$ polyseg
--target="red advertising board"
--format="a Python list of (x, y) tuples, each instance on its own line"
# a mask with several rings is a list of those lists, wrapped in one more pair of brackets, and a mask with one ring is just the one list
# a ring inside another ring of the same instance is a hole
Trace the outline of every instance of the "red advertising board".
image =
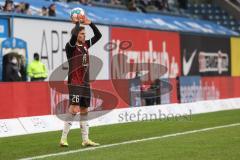
[(169, 81), (172, 86), (172, 89), (170, 93), (170, 103), (178, 103), (179, 102), (178, 97), (178, 90), (177, 92), (178, 88), (178, 81), (175, 79), (170, 79), (170, 81)]
[[(174, 78), (180, 75), (181, 71), (180, 54), (180, 48), (179, 35), (178, 33), (170, 32), (157, 31), (136, 29), (118, 28), (113, 27), (111, 30), (111, 77), (114, 79), (127, 79), (134, 78), (135, 74), (134, 72), (143, 70), (148, 72), (148, 76), (145, 81), (157, 79), (152, 77), (156, 76), (166, 78)], [(152, 64), (156, 64), (161, 65), (166, 67), (168, 69), (165, 71), (160, 71), (157, 76)], [(144, 63), (148, 65), (143, 66)]]
[(7, 83), (0, 83), (0, 115), (0, 119), (11, 118), (30, 116), (47, 115), (51, 113), (50, 110), (51, 110), (50, 105), (50, 96), (48, 82), (11, 82), (10, 83), (6, 82)]
[[(56, 96), (51, 95), (49, 86), (48, 82), (12, 82), (10, 83), (0, 83), (0, 119), (13, 118), (19, 117), (34, 116), (54, 114), (51, 111), (51, 101), (55, 100)], [(94, 99), (100, 99), (101, 103), (102, 109), (106, 110), (118, 108), (124, 108), (129, 107), (130, 103), (129, 87), (129, 80), (97, 80), (99, 81), (92, 82), (91, 85)], [(200, 87), (197, 88), (201, 91), (201, 100), (221, 99), (240, 97), (240, 91), (239, 93), (240, 83), (240, 77), (224, 77), (201, 77)], [(177, 81), (174, 79), (170, 79), (167, 81), (171, 84), (172, 88), (169, 95), (166, 94), (161, 97), (161, 103), (174, 103), (178, 102), (177, 95)], [(62, 101), (61, 94), (58, 98), (57, 102)], [(99, 102), (93, 102), (94, 105), (99, 104)], [(67, 93), (65, 98), (68, 98)]]
[(201, 80), (202, 84), (201, 85), (205, 95), (204, 98), (204, 100), (209, 99), (218, 99), (233, 98), (240, 97), (240, 90), (239, 92), (240, 84), (240, 77), (230, 77), (224, 76), (226, 77), (202, 77)]
[(129, 81), (127, 80), (99, 80), (91, 83), (92, 92), (92, 96), (95, 98), (99, 98), (101, 99), (103, 103), (102, 105), (102, 109), (106, 110), (118, 108), (124, 108), (129, 107), (130, 102), (129, 98)]

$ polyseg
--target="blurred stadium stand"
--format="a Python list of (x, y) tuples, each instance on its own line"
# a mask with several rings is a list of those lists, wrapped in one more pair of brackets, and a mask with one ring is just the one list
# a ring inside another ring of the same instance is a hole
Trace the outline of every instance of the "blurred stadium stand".
[[(204, 33), (211, 34), (238, 35), (238, 33), (232, 31), (232, 30), (217, 24), (210, 21), (204, 21), (199, 18), (199, 16), (196, 16), (189, 11), (187, 3), (179, 3), (173, 0), (165, 1), (169, 3), (157, 9), (153, 7), (153, 3), (148, 4), (151, 6), (146, 6), (144, 11), (139, 6), (140, 0), (136, 1), (137, 10), (129, 12), (126, 6), (122, 5), (130, 2), (128, 1), (122, 0), (122, 4), (115, 5), (115, 9), (113, 3), (107, 3), (108, 0), (97, 0), (85, 1), (81, 4), (77, 1), (67, 3), (64, 1), (31, 0), (14, 0), (14, 5), (22, 4), (22, 2), (30, 4), (30, 9), (31, 15), (15, 13), (17, 11), (7, 12), (2, 11), (2, 15), (12, 15), (13, 12), (15, 16), (27, 17), (32, 16), (38, 19), (46, 19), (56, 20), (69, 21), (69, 13), (71, 9), (77, 7), (81, 7), (86, 10), (87, 14), (93, 21), (97, 23), (102, 24), (113, 26), (121, 26), (143, 28), (162, 30), (166, 30), (187, 32)], [(56, 5), (56, 17), (50, 18), (52, 17), (42, 16), (41, 11), (43, 7), (49, 7), (54, 2)], [(5, 3), (5, 0), (0, 0), (0, 4), (2, 7)]]
[[(62, 2), (63, 6), (64, 3), (77, 4), (82, 3), (83, 5), (109, 8), (123, 10), (129, 10), (147, 13), (150, 13), (164, 15), (181, 16), (191, 18), (195, 18), (207, 20), (211, 21), (235, 31), (240, 33), (240, 0), (192, 0), (191, 1), (185, 0), (154, 0), (150, 1), (146, 0), (38, 0), (38, 2), (42, 1), (41, 2), (43, 6), (49, 6), (50, 3), (57, 2)], [(22, 0), (22, 2), (28, 2), (32, 2), (27, 0)], [(4, 0), (1, 0), (2, 2), (3, 4)], [(128, 6), (132, 4), (134, 6)], [(19, 2), (18, 0), (14, 2)]]
[[(69, 16), (65, 13), (69, 11), (69, 6), (73, 8), (75, 4), (81, 4), (87, 7), (92, 6), (100, 8), (109, 8), (109, 9), (126, 11), (130, 9), (129, 7), (129, 3), (134, 3), (135, 7), (137, 7), (131, 11), (142, 12), (152, 14), (163, 15), (178, 16), (193, 19), (200, 19), (209, 20), (213, 22), (226, 27), (237, 32), (240, 32), (240, 19), (236, 20), (233, 16), (229, 14), (229, 12), (219, 7), (214, 1), (210, 0), (193, 0), (189, 1), (187, 0), (183, 1), (179, 0), (151, 0), (153, 1), (143, 0), (40, 0), (36, 1), (28, 0), (14, 0), (14, 5), (19, 4), (23, 2), (29, 3), (32, 15), (40, 15), (40, 8), (49, 6), (53, 3), (57, 3), (57, 17), (66, 19)], [(232, 3), (237, 4), (239, 3), (238, 0), (231, 0)], [(5, 1), (6, 0), (0, 0), (0, 5), (3, 6)], [(148, 4), (144, 4), (145, 1)]]
[(196, 4), (189, 3), (188, 6), (187, 12), (188, 12), (203, 19), (212, 21), (220, 25), (222, 25), (235, 31), (240, 32), (240, 21), (236, 19), (235, 18), (232, 14), (227, 11), (216, 4), (212, 3), (194, 3)]

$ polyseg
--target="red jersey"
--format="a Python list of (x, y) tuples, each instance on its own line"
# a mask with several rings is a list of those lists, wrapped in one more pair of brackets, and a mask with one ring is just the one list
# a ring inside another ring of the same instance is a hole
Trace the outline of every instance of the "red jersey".
[(77, 44), (72, 54), (72, 57), (70, 58), (69, 69), (69, 83), (74, 85), (83, 84), (83, 82), (89, 83), (89, 59), (88, 48), (86, 44), (82, 44), (84, 45), (77, 46)]
[[(94, 44), (101, 38), (101, 33), (93, 23), (91, 23), (90, 26), (92, 29), (94, 33), (94, 35), (91, 39), (87, 40), (84, 44), (80, 45), (76, 45), (77, 37), (78, 36), (73, 34), (70, 41), (66, 45), (66, 52), (68, 60), (69, 66), (68, 83), (74, 85), (81, 85), (85, 83), (89, 83), (89, 56), (88, 49)], [(76, 25), (75, 29), (78, 29), (79, 26)]]

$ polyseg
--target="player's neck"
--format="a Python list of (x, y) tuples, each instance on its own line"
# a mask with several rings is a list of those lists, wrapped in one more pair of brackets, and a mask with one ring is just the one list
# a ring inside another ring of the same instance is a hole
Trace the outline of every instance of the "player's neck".
[(82, 46), (83, 44), (83, 42), (76, 42), (77, 47), (78, 46)]

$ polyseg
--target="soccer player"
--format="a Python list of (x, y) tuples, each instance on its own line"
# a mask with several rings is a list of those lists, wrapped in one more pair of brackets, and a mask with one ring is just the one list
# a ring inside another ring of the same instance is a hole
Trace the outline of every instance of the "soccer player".
[(69, 131), (76, 113), (80, 112), (80, 125), (82, 137), (82, 146), (96, 146), (100, 144), (91, 141), (88, 136), (89, 134), (89, 126), (87, 121), (88, 115), (88, 107), (90, 107), (90, 100), (91, 94), (90, 96), (89, 73), (89, 56), (88, 49), (98, 41), (102, 36), (100, 32), (93, 22), (92, 22), (87, 18), (85, 18), (82, 23), (85, 25), (89, 25), (93, 31), (94, 35), (91, 39), (85, 41), (85, 29), (82, 25), (81, 27), (78, 21), (75, 26), (71, 32), (72, 35), (70, 41), (67, 43), (65, 48), (69, 65), (68, 82), (69, 96), (70, 104), (65, 123), (64, 121), (64, 126), (60, 143), (60, 146), (66, 147), (68, 146), (67, 137)]

